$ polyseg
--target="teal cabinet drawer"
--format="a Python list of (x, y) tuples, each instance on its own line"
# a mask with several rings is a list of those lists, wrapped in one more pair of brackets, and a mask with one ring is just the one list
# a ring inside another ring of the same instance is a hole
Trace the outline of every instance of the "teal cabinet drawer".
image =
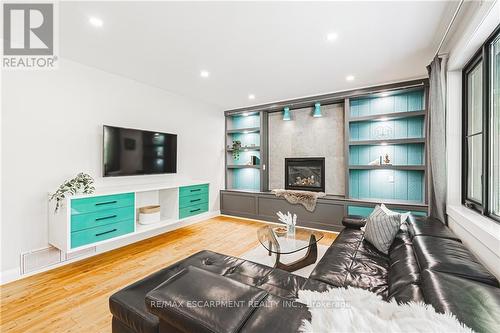
[(71, 233), (71, 248), (73, 248), (98, 242), (131, 233), (134, 231), (134, 219), (131, 220), (123, 221), (115, 223), (84, 230), (79, 231)]
[(179, 197), (182, 197), (191, 195), (208, 193), (208, 184), (203, 184), (201, 185), (197, 185), (182, 187), (179, 188)]
[(98, 196), (71, 200), (71, 214), (82, 214), (107, 210), (117, 208), (130, 206), (134, 206), (134, 193), (123, 193), (114, 195)]
[(208, 193), (200, 193), (202, 194), (197, 194), (181, 197), (179, 199), (179, 208), (183, 208), (208, 202)]
[(71, 232), (73, 232), (96, 227), (106, 225), (117, 222), (127, 220), (134, 220), (134, 215), (135, 213), (134, 206), (129, 206), (120, 208), (106, 210), (92, 213), (72, 215), (71, 218)]
[(179, 211), (179, 217), (180, 219), (185, 218), (199, 214), (208, 211), (208, 202), (205, 203), (196, 205), (183, 208), (182, 207)]

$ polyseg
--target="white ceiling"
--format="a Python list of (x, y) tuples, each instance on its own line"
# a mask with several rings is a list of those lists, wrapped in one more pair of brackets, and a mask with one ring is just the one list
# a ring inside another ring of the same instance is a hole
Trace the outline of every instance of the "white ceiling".
[[(60, 42), (61, 56), (110, 72), (118, 74), (179, 94), (214, 104), (226, 109), (240, 107), (421, 77), (426, 75), (426, 66), (432, 57), (457, 3), (424, 1), (406, 2), (239, 2), (64, 2), (60, 4)], [(100, 29), (89, 24), (91, 15), (102, 19), (103, 25)], [(330, 31), (339, 34), (336, 41), (328, 42), (325, 37)], [(208, 70), (210, 75), (208, 79), (200, 78), (200, 70)], [(349, 83), (345, 80), (346, 75), (355, 75), (355, 80)], [(255, 94), (255, 100), (248, 100), (248, 94)]]

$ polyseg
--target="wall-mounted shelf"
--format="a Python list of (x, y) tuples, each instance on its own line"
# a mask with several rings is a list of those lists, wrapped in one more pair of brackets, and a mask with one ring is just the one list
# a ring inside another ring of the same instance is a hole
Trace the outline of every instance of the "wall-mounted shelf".
[(400, 119), (406, 118), (410, 117), (425, 116), (426, 112), (425, 110), (421, 110), (419, 111), (398, 112), (394, 113), (385, 113), (373, 115), (357, 117), (353, 117), (349, 119), (349, 122), (373, 121), (380, 121)]
[(349, 169), (358, 170), (376, 170), (383, 169), (402, 170), (420, 170), (424, 171), (426, 166), (422, 165), (351, 165), (350, 164)]
[[(260, 146), (248, 146), (246, 147), (242, 147), (238, 150), (243, 151), (258, 151), (260, 150)], [(225, 150), (229, 152), (231, 152), (235, 150), (231, 148), (230, 148)]]
[(260, 127), (252, 127), (250, 128), (244, 128), (227, 130), (226, 133), (229, 134), (241, 134), (256, 133), (260, 132)]
[(245, 168), (260, 169), (260, 165), (227, 165), (227, 168), (230, 169), (241, 169)]
[(425, 143), (425, 138), (405, 138), (401, 139), (387, 139), (369, 140), (349, 141), (348, 145), (381, 145), (388, 144), (386, 145), (401, 144)]

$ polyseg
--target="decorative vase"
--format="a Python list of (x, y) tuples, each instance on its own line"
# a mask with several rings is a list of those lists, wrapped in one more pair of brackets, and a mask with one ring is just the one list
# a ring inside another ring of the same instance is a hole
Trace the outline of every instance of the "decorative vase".
[(287, 235), (292, 236), (296, 235), (295, 234), (295, 229), (296, 231), (295, 225), (289, 224), (291, 225), (287, 225)]

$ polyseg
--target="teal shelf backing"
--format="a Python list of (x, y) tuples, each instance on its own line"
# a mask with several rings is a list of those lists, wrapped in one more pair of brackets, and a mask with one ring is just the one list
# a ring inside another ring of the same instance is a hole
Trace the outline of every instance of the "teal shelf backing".
[(260, 191), (260, 169), (244, 168), (242, 169), (231, 169), (230, 171), (232, 179), (232, 189), (247, 190), (251, 190)]
[(260, 133), (235, 133), (231, 135), (231, 142), (228, 143), (229, 145), (234, 141), (238, 140), (241, 141), (242, 146), (249, 146), (253, 144), (257, 145), (255, 146), (260, 146)]
[(383, 121), (368, 121), (349, 123), (350, 141), (377, 140), (396, 139), (419, 138), (424, 138), (424, 119), (423, 115), (418, 117), (414, 117)]
[(420, 144), (408, 144), (388, 145), (384, 146), (380, 145), (369, 145), (349, 146), (349, 165), (367, 165), (372, 161), (377, 159), (381, 156), (383, 157), (388, 154), (392, 165), (424, 165), (424, 143)]
[(350, 105), (350, 117), (360, 117), (381, 114), (387, 114), (399, 112), (407, 112), (423, 110), (424, 108), (424, 89), (421, 90), (405, 92), (385, 97), (374, 97), (355, 99), (351, 100)]
[[(374, 207), (359, 206), (349, 205), (348, 208), (348, 215), (358, 215), (366, 217), (370, 215), (374, 208)], [(410, 211), (413, 215), (418, 216), (426, 216), (427, 214), (426, 212), (422, 211)], [(396, 209), (395, 211), (402, 213), (404, 213), (408, 211)]]
[(241, 116), (239, 115), (230, 117), (230, 125), (228, 126), (228, 130), (232, 130), (245, 128), (249, 128), (260, 127), (260, 114), (254, 114), (252, 115), (245, 116)]
[(418, 202), (424, 202), (424, 181), (425, 183), (424, 171), (394, 170), (349, 170), (349, 197), (357, 199), (365, 199), (369, 198), (378, 199), (385, 199)]
[(248, 150), (250, 151), (240, 151), (239, 156), (239, 158), (235, 160), (232, 155), (232, 153), (228, 153), (227, 162), (231, 165), (246, 165), (250, 160), (251, 162), (251, 156), (257, 156), (260, 160), (260, 151), (252, 151)]

